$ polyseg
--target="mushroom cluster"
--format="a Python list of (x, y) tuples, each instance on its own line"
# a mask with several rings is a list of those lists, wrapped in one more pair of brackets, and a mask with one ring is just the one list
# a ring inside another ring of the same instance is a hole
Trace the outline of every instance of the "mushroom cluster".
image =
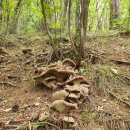
[(57, 63), (52, 64), (47, 67), (40, 68), (36, 69), (35, 74), (36, 74), (34, 78), (36, 82), (40, 83), (46, 87), (55, 91), (56, 92), (52, 93), (52, 103), (50, 106), (50, 108), (54, 108), (56, 110), (60, 112), (67, 112), (71, 110), (69, 109), (78, 109), (78, 104), (83, 103), (83, 102), (86, 98), (88, 96), (89, 88), (89, 84), (85, 79), (84, 77), (77, 74), (75, 70), (76, 65), (73, 60), (68, 59), (66, 59), (62, 61), (58, 61)]

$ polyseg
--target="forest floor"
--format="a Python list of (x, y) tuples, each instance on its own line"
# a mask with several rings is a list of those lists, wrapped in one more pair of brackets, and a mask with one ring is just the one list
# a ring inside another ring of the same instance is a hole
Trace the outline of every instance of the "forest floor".
[[(91, 37), (86, 43), (86, 45), (89, 49), (89, 58), (86, 58), (78, 72), (79, 74), (84, 76), (86, 80), (90, 83), (91, 91), (89, 97), (90, 99), (86, 101), (83, 105), (79, 106), (79, 109), (74, 112), (70, 112), (68, 116), (73, 117), (74, 121), (70, 122), (61, 119), (60, 117), (64, 116), (64, 113), (59, 113), (49, 108), (51, 95), (52, 91), (48, 90), (43, 87), (38, 87), (35, 83), (34, 77), (36, 68), (49, 65), (52, 61), (52, 49), (48, 43), (48, 40), (45, 38), (28, 38), (20, 36), (15, 37), (13, 36), (4, 37), (0, 38), (0, 130), (33, 130), (37, 129), (42, 130), (42, 129), (49, 130), (73, 130), (71, 129), (80, 130), (130, 130), (130, 37), (126, 36), (121, 36), (117, 36)], [(34, 52), (31, 54), (22, 54), (22, 48), (31, 48)], [(65, 42), (63, 46), (68, 45)], [(73, 126), (68, 123), (74, 123)], [(63, 59), (67, 57), (67, 56), (61, 58)]]

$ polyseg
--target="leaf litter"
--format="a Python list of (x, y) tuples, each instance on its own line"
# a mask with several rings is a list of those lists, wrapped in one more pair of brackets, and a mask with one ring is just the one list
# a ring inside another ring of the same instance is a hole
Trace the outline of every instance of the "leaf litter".
[[(127, 87), (120, 88), (124, 91), (120, 92), (115, 83), (111, 84), (113, 80), (109, 81), (109, 77), (104, 77), (105, 81), (104, 81), (107, 85), (106, 90), (109, 94), (108, 98), (103, 96), (100, 92), (94, 91), (97, 90), (94, 86), (93, 81), (94, 76), (98, 76), (94, 73), (95, 66), (98, 70), (98, 66), (102, 59), (107, 63), (107, 59), (103, 59), (100, 54), (95, 54), (102, 51), (97, 51), (93, 53), (89, 52), (91, 57), (98, 56), (98, 62), (93, 61), (93, 57), (88, 60), (92, 60), (90, 68), (92, 72), (86, 77), (80, 74), (75, 68), (76, 65), (74, 61), (67, 58), (65, 58), (54, 63), (49, 63), (51, 56), (48, 52), (46, 54), (38, 53), (34, 53), (32, 49), (22, 49), (20, 53), (14, 56), (9, 53), (3, 48), (0, 52), (0, 80), (0, 87), (0, 108), (0, 129), (24, 129), (33, 128), (33, 125), (35, 129), (43, 128), (47, 130), (50, 129), (75, 129), (79, 130), (88, 129), (96, 130), (96, 128), (100, 128), (102, 130), (103, 127), (109, 130), (119, 129), (124, 130), (129, 130), (130, 126), (129, 115), (130, 115), (128, 105), (130, 103), (129, 96), (130, 89)], [(117, 76), (122, 80), (120, 85), (124, 84), (128, 85), (129, 72), (128, 74), (129, 69), (128, 66), (123, 66), (120, 64), (115, 67), (110, 67), (113, 74)], [(111, 55), (109, 58), (119, 61), (123, 61), (117, 55), (113, 58)], [(81, 118), (80, 113), (84, 112), (84, 109), (86, 115)], [(127, 61), (128, 55), (125, 54), (126, 61)], [(122, 53), (119, 45), (118, 50)], [(92, 129), (91, 124), (94, 124)], [(90, 109), (92, 111), (86, 111)]]

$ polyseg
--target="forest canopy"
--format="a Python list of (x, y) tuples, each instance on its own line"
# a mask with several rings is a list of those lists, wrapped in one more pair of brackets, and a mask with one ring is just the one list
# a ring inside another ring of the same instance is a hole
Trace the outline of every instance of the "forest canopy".
[[(80, 5), (81, 0), (30, 0), (0, 0), (0, 34), (17, 34), (35, 32), (42, 32), (46, 30), (45, 27), (45, 22), (42, 13), (42, 8), (41, 3), (43, 2), (44, 6), (44, 10), (46, 14), (46, 17), (47, 25), (49, 29), (53, 34), (53, 32), (57, 32), (59, 33), (61, 29), (62, 31), (60, 32), (64, 33), (68, 33), (69, 31), (69, 27), (72, 33), (78, 32), (79, 20), (81, 16), (80, 13), (81, 6)], [(84, 16), (86, 19), (85, 23), (86, 25), (85, 30), (89, 33), (95, 33), (99, 32), (104, 33), (115, 30), (119, 31), (123, 31), (130, 30), (130, 0), (85, 0), (85, 5), (87, 5), (83, 7), (85, 10)]]

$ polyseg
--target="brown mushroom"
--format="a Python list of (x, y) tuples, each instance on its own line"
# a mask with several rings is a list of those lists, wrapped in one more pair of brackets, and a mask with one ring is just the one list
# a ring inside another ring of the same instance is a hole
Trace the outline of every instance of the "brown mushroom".
[(73, 78), (68, 80), (66, 83), (69, 85), (75, 85), (84, 84), (88, 84), (89, 86), (89, 84), (85, 79), (83, 76), (77, 76), (73, 77)]
[(62, 64), (67, 67), (75, 68), (76, 65), (74, 61), (68, 58), (66, 58), (66, 59), (62, 61)]
[(58, 70), (54, 68), (51, 68), (46, 71), (37, 76), (34, 77), (35, 80), (41, 77), (43, 78), (51, 76), (56, 76), (57, 80), (62, 81), (69, 79), (71, 75), (74, 75), (74, 72), (73, 71), (65, 70)]
[(80, 92), (80, 87), (77, 85), (69, 86), (71, 85), (66, 85), (65, 87), (65, 91), (70, 92), (68, 93), (74, 92), (78, 92), (76, 93)]
[(57, 100), (53, 102), (50, 106), (50, 108), (54, 108), (56, 110), (60, 112), (69, 112), (70, 109), (78, 109), (77, 104), (75, 104), (69, 103), (63, 100)]
[(81, 84), (80, 87), (82, 97), (83, 96), (87, 96), (89, 92), (89, 86), (85, 84)]
[(64, 90), (60, 90), (62, 91), (58, 91), (52, 94), (52, 99), (53, 101), (58, 100), (63, 100), (67, 97), (69, 93)]

